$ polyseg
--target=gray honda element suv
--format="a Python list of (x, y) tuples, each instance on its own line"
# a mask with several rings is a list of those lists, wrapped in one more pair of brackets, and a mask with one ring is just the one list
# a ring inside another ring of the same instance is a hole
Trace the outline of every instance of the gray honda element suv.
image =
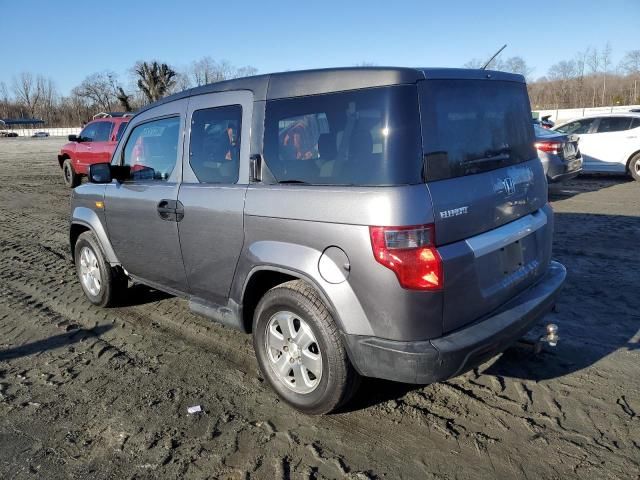
[(547, 201), (547, 183), (536, 151), (527, 90), (522, 76), (482, 70), (390, 68), (350, 68), (270, 74), (216, 83), (181, 92), (148, 106), (131, 119), (110, 163), (92, 165), (89, 182), (73, 191), (70, 236), (71, 249), (82, 288), (92, 304), (111, 306), (131, 281), (187, 298), (192, 311), (251, 334), (260, 370), (273, 389), (291, 406), (312, 414), (331, 412), (349, 399), (362, 375), (418, 384), (434, 382), (458, 375), (509, 347), (552, 308), (566, 273), (562, 265), (551, 260), (553, 213)]

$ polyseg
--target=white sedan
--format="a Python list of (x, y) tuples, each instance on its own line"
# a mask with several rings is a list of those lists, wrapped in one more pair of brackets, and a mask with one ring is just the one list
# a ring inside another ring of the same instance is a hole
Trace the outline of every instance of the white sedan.
[(585, 117), (555, 126), (553, 130), (568, 134), (575, 134), (579, 136), (579, 144), (583, 159), (583, 172), (589, 172), (630, 174), (634, 179), (640, 181), (640, 113), (613, 113), (609, 114)]

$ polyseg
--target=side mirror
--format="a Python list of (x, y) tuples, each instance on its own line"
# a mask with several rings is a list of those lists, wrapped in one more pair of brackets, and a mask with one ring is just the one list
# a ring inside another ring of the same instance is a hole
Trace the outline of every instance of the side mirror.
[(73, 135), (73, 134), (68, 136), (68, 140), (72, 142), (79, 142), (81, 138), (79, 135)]
[(98, 163), (90, 165), (89, 170), (89, 181), (92, 183), (102, 184), (111, 183), (112, 180), (111, 165), (110, 163)]

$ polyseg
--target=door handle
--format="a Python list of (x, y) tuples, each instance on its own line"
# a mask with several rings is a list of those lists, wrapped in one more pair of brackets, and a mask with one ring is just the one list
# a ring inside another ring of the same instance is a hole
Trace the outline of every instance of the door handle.
[(161, 219), (168, 221), (175, 221), (180, 222), (184, 217), (184, 205), (180, 201), (168, 199), (163, 199), (158, 203), (157, 208), (158, 214)]
[(163, 199), (158, 203), (157, 208), (158, 214), (161, 219), (168, 221), (176, 221), (176, 201), (174, 200)]

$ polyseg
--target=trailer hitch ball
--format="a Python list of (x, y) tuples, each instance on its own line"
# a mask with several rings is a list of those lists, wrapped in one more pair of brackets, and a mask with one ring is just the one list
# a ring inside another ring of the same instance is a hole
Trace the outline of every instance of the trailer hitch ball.
[(548, 344), (549, 346), (554, 347), (557, 345), (559, 339), (558, 330), (558, 325), (551, 323), (546, 326), (546, 335), (540, 338), (540, 341)]

